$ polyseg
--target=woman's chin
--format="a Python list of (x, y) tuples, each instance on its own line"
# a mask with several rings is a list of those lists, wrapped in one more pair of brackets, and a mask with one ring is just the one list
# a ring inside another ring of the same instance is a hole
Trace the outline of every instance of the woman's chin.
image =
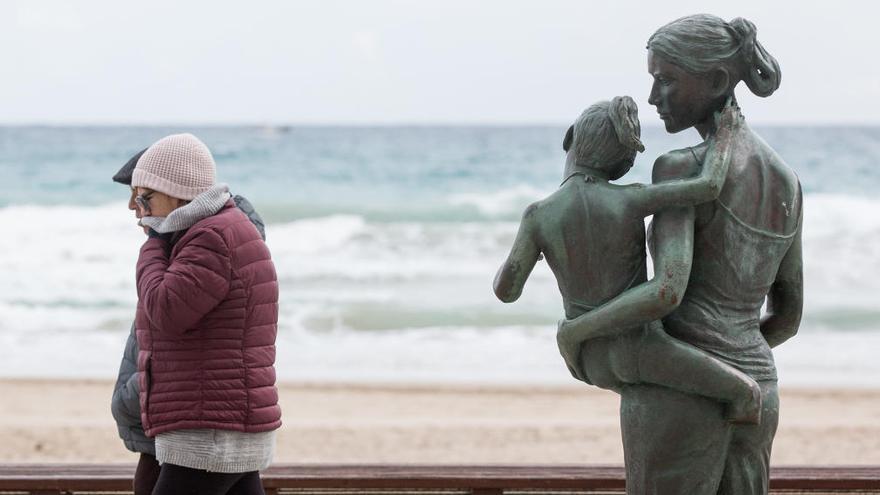
[(663, 120), (665, 128), (667, 133), (674, 134), (683, 131), (691, 126), (682, 126), (677, 124), (672, 120), (667, 118)]

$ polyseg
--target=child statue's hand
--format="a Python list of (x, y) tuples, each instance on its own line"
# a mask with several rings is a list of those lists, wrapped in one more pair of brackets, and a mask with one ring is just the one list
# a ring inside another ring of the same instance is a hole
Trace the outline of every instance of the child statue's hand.
[(586, 382), (586, 378), (581, 365), (580, 360), (581, 342), (571, 340), (571, 333), (568, 328), (569, 326), (568, 320), (562, 319), (558, 321), (557, 344), (560, 352), (571, 374), (575, 379)]
[(737, 132), (742, 126), (744, 121), (740, 108), (732, 96), (727, 99), (721, 111), (715, 112), (713, 116), (715, 122), (716, 128), (719, 132), (728, 132), (732, 134)]

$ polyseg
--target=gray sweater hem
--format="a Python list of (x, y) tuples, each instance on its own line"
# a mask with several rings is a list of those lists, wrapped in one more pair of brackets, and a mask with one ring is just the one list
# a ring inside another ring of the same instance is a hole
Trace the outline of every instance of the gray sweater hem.
[(274, 454), (276, 432), (248, 433), (234, 431), (210, 429), (186, 429), (161, 433), (156, 438), (156, 451), (159, 464), (166, 463), (189, 468), (221, 473), (242, 473), (262, 470), (268, 467)]

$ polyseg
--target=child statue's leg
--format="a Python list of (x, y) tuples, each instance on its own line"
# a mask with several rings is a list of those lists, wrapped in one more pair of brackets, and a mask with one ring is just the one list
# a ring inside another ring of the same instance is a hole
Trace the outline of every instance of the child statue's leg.
[(670, 336), (664, 331), (660, 322), (652, 322), (640, 344), (638, 363), (639, 378), (642, 382), (660, 385), (682, 391), (728, 402), (727, 419), (733, 423), (750, 424), (759, 424), (761, 415), (761, 390), (757, 382), (744, 373), (726, 364), (693, 346)]

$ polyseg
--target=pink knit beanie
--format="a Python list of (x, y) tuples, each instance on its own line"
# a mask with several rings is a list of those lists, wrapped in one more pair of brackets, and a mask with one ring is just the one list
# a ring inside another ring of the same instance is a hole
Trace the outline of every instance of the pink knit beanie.
[(132, 187), (148, 188), (179, 199), (190, 200), (214, 186), (216, 167), (214, 160), (207, 146), (190, 133), (166, 136), (150, 146), (138, 161), (132, 176)]

